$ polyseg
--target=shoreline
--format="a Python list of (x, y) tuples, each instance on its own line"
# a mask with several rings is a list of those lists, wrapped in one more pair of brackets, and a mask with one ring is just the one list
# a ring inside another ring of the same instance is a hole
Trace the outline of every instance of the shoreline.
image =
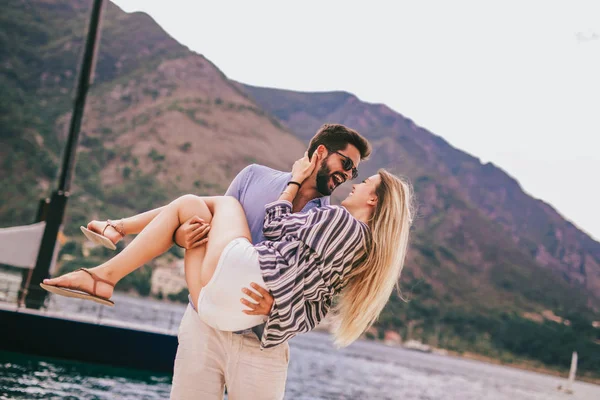
[[(526, 361), (522, 360), (512, 363), (502, 361), (498, 359), (470, 352), (461, 353), (444, 349), (451, 356), (463, 359), (473, 360), (495, 365), (500, 365), (522, 370), (535, 372), (562, 378), (566, 381), (568, 376), (568, 369), (564, 372), (544, 366), (530, 364)], [(584, 375), (577, 375), (574, 381), (579, 381), (597, 385), (600, 385), (600, 378), (591, 377)]]
[[(563, 371), (540, 365), (533, 365), (534, 361), (529, 361), (513, 355), (517, 360), (514, 362), (505, 362), (499, 359), (472, 352), (466, 351), (462, 353), (456, 351), (443, 348), (431, 348), (430, 352), (420, 350), (404, 346), (402, 343), (391, 341), (387, 342), (384, 340), (369, 338), (364, 335), (360, 339), (381, 344), (388, 346), (398, 347), (407, 350), (417, 351), (425, 353), (435, 353), (439, 355), (453, 357), (462, 359), (478, 361), (494, 365), (499, 365), (526, 371), (535, 372), (556, 377), (564, 378), (565, 383), (568, 377), (569, 372), (568, 368)], [(580, 381), (600, 386), (600, 377), (592, 377), (578, 373), (574, 381)], [(313, 331), (331, 334), (330, 327), (328, 323), (321, 322)], [(445, 352), (443, 355), (438, 351)]]

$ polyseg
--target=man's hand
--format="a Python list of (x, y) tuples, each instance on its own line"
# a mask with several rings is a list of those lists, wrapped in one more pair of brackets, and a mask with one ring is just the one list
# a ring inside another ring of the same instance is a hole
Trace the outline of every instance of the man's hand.
[(253, 302), (243, 298), (240, 300), (243, 304), (250, 308), (249, 310), (243, 310), (244, 313), (250, 315), (269, 315), (274, 301), (274, 299), (268, 291), (255, 283), (251, 283), (252, 290), (247, 288), (243, 288), (242, 292), (255, 301)]
[(182, 224), (175, 232), (174, 239), (177, 245), (188, 250), (205, 244), (208, 240), (207, 236), (211, 226), (198, 216), (193, 216)]

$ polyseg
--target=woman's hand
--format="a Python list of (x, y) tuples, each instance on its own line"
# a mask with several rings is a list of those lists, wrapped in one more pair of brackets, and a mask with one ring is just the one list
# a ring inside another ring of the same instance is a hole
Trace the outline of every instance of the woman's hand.
[(292, 180), (301, 183), (309, 177), (314, 171), (317, 165), (317, 160), (318, 158), (316, 153), (314, 153), (311, 160), (309, 160), (307, 152), (306, 151), (303, 157), (295, 162), (292, 168)]
[(250, 315), (269, 315), (273, 304), (274, 303), (274, 299), (268, 291), (257, 284), (252, 282), (251, 286), (254, 291), (247, 288), (243, 288), (242, 292), (254, 301), (250, 301), (244, 298), (240, 300), (243, 304), (250, 308), (249, 310), (243, 310), (244, 313)]

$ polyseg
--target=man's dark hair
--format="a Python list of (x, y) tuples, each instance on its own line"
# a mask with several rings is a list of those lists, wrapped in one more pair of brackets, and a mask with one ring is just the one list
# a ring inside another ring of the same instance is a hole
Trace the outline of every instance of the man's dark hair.
[(330, 152), (343, 150), (350, 144), (357, 148), (360, 154), (361, 160), (366, 160), (371, 153), (371, 146), (367, 139), (360, 135), (357, 131), (340, 124), (324, 124), (319, 129), (315, 135), (311, 140), (308, 149), (308, 156), (311, 157), (319, 145), (324, 145)]

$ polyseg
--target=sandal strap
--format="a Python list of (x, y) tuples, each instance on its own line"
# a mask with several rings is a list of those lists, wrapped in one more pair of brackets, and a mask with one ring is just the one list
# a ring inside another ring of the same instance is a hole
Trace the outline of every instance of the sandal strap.
[(118, 233), (123, 237), (125, 237), (126, 233), (125, 234), (124, 226), (122, 220), (120, 222), (120, 227), (110, 219), (105, 220), (107, 224), (103, 229), (102, 233), (103, 237), (105, 231), (109, 226), (113, 228)]
[(83, 271), (90, 275), (94, 282), (93, 289), (93, 295), (97, 297), (96, 291), (96, 287), (98, 282), (101, 282), (109, 285), (114, 288), (115, 285), (113, 283), (98, 276), (94, 273), (85, 268), (80, 268), (76, 271)]

